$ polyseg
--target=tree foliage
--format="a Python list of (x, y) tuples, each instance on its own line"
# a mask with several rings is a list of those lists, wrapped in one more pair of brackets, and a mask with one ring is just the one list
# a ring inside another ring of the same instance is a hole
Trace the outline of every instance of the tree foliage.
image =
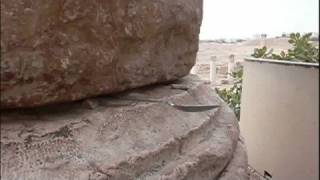
[(241, 98), (242, 84), (243, 69), (241, 66), (241, 68), (231, 74), (235, 81), (234, 85), (229, 89), (225, 89), (227, 88), (221, 90), (217, 89), (216, 90), (218, 94), (234, 111), (239, 121), (240, 115)]
[(312, 44), (311, 39), (312, 34), (311, 33), (303, 34), (305, 35), (300, 35), (300, 33), (293, 33), (291, 34), (290, 35), (290, 39), (287, 41), (291, 44), (292, 48), (288, 49), (287, 51), (283, 51), (282, 50), (280, 54), (277, 54), (273, 53), (273, 49), (268, 50), (266, 46), (265, 46), (261, 48), (255, 48), (253, 53), (252, 56), (256, 58), (275, 59), (279, 60), (298, 61), (313, 63), (319, 63), (319, 47)]

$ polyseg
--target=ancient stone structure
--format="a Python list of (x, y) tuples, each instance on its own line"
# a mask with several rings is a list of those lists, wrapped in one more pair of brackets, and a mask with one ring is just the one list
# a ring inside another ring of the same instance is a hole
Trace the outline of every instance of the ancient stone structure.
[(77, 100), (97, 95), (113, 93), (150, 84), (174, 80), (186, 75), (194, 64), (196, 53), (198, 49), (198, 37), (202, 16), (202, 0), (109, 0), (105, 1), (97, 0), (21, 0), (17, 1), (3, 0), (1, 5), (1, 108), (31, 107), (40, 105)]
[[(247, 159), (244, 145), (239, 136), (239, 130), (238, 123), (234, 114), (222, 101), (209, 86), (208, 86), (190, 76), (176, 82), (180, 86), (166, 85), (160, 85), (136, 90), (114, 96), (99, 97), (90, 100), (95, 106), (91, 108), (80, 102), (21, 110), (6, 110), (1, 115), (1, 179), (6, 180), (20, 179), (25, 180), (85, 180), (89, 179), (130, 180), (157, 180), (161, 179), (172, 180), (248, 180), (247, 169)], [(185, 112), (174, 108), (164, 103), (140, 102), (131, 99), (140, 96), (168, 100), (181, 105), (189, 105), (220, 104), (220, 108), (202, 112)]]

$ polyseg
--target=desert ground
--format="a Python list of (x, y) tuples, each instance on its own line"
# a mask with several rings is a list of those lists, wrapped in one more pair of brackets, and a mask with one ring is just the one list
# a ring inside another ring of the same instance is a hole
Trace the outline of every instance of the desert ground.
[(260, 48), (264, 45), (269, 48), (273, 48), (276, 53), (281, 51), (290, 48), (290, 44), (288, 42), (288, 38), (271, 38), (263, 40), (259, 39), (247, 40), (242, 42), (234, 43), (222, 43), (206, 41), (201, 41), (199, 44), (199, 49), (198, 53), (194, 72), (202, 79), (209, 82), (210, 62), (210, 58), (215, 55), (217, 60), (216, 62), (217, 66), (217, 85), (218, 87), (225, 83), (220, 82), (225, 80), (227, 76), (227, 64), (229, 61), (229, 56), (234, 55), (235, 62), (243, 62), (245, 58), (250, 56), (253, 52), (254, 48)]

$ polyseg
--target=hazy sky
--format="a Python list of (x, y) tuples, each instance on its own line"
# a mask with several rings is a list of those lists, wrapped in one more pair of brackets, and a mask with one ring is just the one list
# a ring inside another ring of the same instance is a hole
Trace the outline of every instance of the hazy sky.
[(265, 33), (269, 36), (281, 35), (282, 32), (318, 32), (319, 20), (319, 0), (204, 0), (204, 5), (203, 20), (201, 30), (200, 39), (232, 38), (242, 38), (251, 37), (255, 34)]

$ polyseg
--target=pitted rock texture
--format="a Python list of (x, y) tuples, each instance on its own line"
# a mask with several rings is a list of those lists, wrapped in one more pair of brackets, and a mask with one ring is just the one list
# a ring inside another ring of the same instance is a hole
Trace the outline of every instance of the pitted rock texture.
[[(239, 140), (239, 131), (238, 122), (232, 110), (226, 106), (210, 87), (197, 81), (192, 77), (188, 76), (176, 82), (179, 87), (188, 87), (179, 89), (171, 85), (160, 85), (132, 91), (112, 97), (100, 97), (89, 100), (96, 103), (94, 108), (89, 108), (80, 102), (21, 110), (2, 110), (1, 117), (1, 180), (7, 180), (19, 179), (24, 180), (106, 180), (208, 180), (231, 179), (248, 180), (246, 170), (241, 167), (247, 167), (247, 157), (243, 144)], [(202, 112), (183, 112), (164, 103), (155, 103), (124, 100), (124, 98), (139, 95), (171, 101), (177, 104), (188, 105), (221, 104), (220, 108)]]
[(202, 0), (82, 0), (1, 0), (1, 108), (30, 107), (53, 103), (77, 100), (97, 95), (113, 93), (150, 84), (175, 80), (187, 74), (194, 64), (198, 47), (198, 38), (202, 17)]
[(219, 178), (219, 180), (237, 180), (250, 179), (248, 171), (248, 159), (247, 152), (245, 144), (243, 140), (243, 138), (240, 138), (236, 149), (233, 155), (233, 157), (232, 159), (222, 173)]

